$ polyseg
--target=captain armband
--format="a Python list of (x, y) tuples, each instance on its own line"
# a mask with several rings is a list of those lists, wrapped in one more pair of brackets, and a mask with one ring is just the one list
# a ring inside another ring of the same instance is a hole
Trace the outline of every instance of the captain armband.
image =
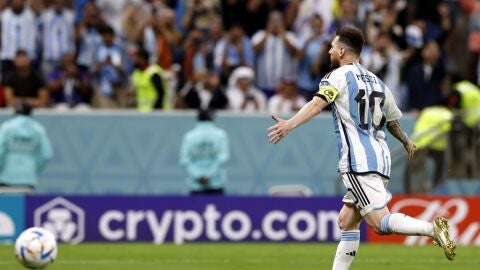
[(329, 104), (333, 102), (339, 93), (337, 89), (330, 85), (330, 83), (326, 81), (322, 81), (319, 86), (319, 90), (315, 95), (325, 100)]

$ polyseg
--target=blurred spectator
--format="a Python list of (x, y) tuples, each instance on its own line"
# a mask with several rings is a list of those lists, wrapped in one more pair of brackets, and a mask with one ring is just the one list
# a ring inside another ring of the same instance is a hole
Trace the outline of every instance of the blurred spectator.
[(207, 69), (208, 56), (207, 53), (208, 48), (205, 40), (205, 36), (203, 32), (198, 30), (193, 30), (189, 32), (189, 33), (184, 42), (183, 49), (178, 51), (178, 61), (182, 67), (181, 75), (179, 79), (181, 87), (185, 82), (194, 80), (194, 75), (198, 72)]
[(221, 17), (216, 17), (213, 21), (208, 34), (206, 42), (207, 46), (207, 66), (208, 68), (213, 70), (214, 68), (214, 62), (213, 64), (214, 59), (215, 49), (218, 43), (222, 38), (224, 33)]
[[(421, 112), (417, 121), (416, 121), (412, 137), (417, 148), (415, 156), (413, 160), (408, 161), (406, 178), (405, 183), (405, 191), (408, 193), (423, 193), (428, 192), (442, 183), (445, 178), (446, 166), (446, 152), (448, 145), (448, 134), (451, 129), (451, 122), (453, 119), (453, 114), (447, 106), (446, 98), (441, 104), (424, 108)], [(426, 165), (427, 158), (431, 158), (434, 163), (434, 169), (433, 178), (425, 175), (427, 166)], [(415, 174), (420, 174), (420, 176), (415, 176)], [(432, 179), (431, 181), (426, 179)]]
[(278, 89), (278, 93), (271, 97), (268, 102), (268, 108), (269, 114), (276, 115), (288, 115), (297, 112), (302, 106), (306, 104), (306, 100), (303, 96), (299, 95), (296, 83), (293, 81), (283, 81)]
[(100, 13), (94, 2), (89, 2), (85, 7), (84, 15), (83, 20), (77, 26), (76, 32), (76, 36), (77, 44), (79, 44), (77, 60), (77, 63), (83, 71), (93, 72), (95, 68), (94, 66), (96, 62), (96, 53), (98, 49), (102, 44), (102, 40), (98, 30), (103, 25), (103, 21)]
[(176, 29), (174, 23), (174, 14), (172, 10), (164, 8), (160, 14), (162, 16), (157, 16), (155, 12), (151, 14), (143, 31), (143, 47), (150, 53), (151, 57), (150, 62), (159, 64), (164, 70), (170, 70), (173, 62), (174, 51), (179, 44), (181, 38), (180, 34)]
[(417, 6), (417, 11), (416, 16), (425, 20), (426, 24), (426, 29), (425, 33), (427, 41), (433, 39), (438, 42), (442, 43), (450, 30), (452, 26), (450, 15), (449, 1), (441, 0), (424, 0), (418, 1)]
[(310, 36), (311, 32), (309, 21), (312, 15), (317, 14), (321, 15), (323, 22), (323, 26), (325, 33), (328, 29), (328, 25), (329, 27), (332, 22), (333, 16), (333, 10), (334, 0), (291, 0), (286, 12), (287, 14), (287, 25), (292, 27), (293, 30), (297, 37), (304, 39), (306, 37)]
[(123, 12), (131, 3), (135, 4), (139, 4), (143, 0), (113, 0), (115, 1), (107, 0), (95, 0), (94, 2), (100, 11), (104, 16), (106, 23), (112, 27), (115, 33), (120, 36), (123, 36), (122, 22)]
[(96, 57), (95, 74), (97, 78), (97, 87), (95, 95), (95, 102), (98, 107), (103, 108), (117, 108), (126, 106), (126, 92), (124, 88), (127, 62), (126, 56), (122, 46), (117, 42), (114, 30), (110, 26), (105, 26), (100, 29), (100, 33), (102, 38), (102, 45), (98, 48)]
[(214, 53), (214, 63), (216, 72), (220, 74), (222, 83), (226, 83), (232, 71), (239, 66), (245, 66), (254, 67), (254, 52), (249, 38), (244, 33), (242, 26), (238, 24), (234, 24), (217, 44)]
[(158, 64), (149, 64), (149, 56), (148, 52), (144, 50), (141, 50), (136, 53), (135, 62), (135, 69), (132, 76), (132, 80), (136, 95), (137, 110), (141, 112), (150, 112), (155, 109), (169, 110), (170, 106), (169, 93), (167, 86), (167, 82), (164, 76), (164, 71)]
[(452, 91), (450, 95), (450, 105), (454, 107), (458, 112), (454, 122), (452, 133), (453, 154), (452, 161), (454, 169), (459, 169), (463, 177), (478, 177), (475, 172), (480, 172), (479, 168), (480, 162), (480, 146), (479, 142), (480, 126), (480, 88), (474, 84), (466, 80), (462, 80), (457, 76), (453, 76), (452, 81)]
[(184, 28), (187, 32), (193, 29), (197, 29), (207, 33), (212, 23), (218, 12), (216, 4), (216, 1), (210, 0), (185, 0), (186, 6), (185, 14), (183, 18), (183, 24)]
[(266, 26), (268, 15), (270, 11), (266, 2), (261, 0), (246, 0), (244, 6), (244, 10), (245, 8), (244, 14), (240, 20), (242, 20), (242, 24), (244, 27), (246, 34), (251, 37), (260, 30), (265, 28)]
[(183, 102), (185, 107), (191, 109), (210, 109), (212, 110), (227, 109), (228, 105), (228, 100), (224, 92), (220, 86), (220, 79), (214, 72), (206, 70), (197, 71), (196, 73), (194, 81), (188, 81), (180, 91), (180, 98)]
[(73, 0), (74, 2), (75, 20), (75, 24), (77, 24), (84, 20), (84, 11), (87, 5), (87, 4), (91, 2), (91, 0)]
[(137, 49), (137, 45), (142, 42), (142, 32), (150, 16), (146, 16), (145, 11), (141, 5), (137, 4), (128, 4), (123, 13), (122, 20), (122, 29), (125, 40), (126, 46), (126, 51), (133, 51)]
[(47, 84), (50, 94), (50, 100), (53, 107), (61, 110), (70, 109), (75, 109), (84, 110), (89, 109), (93, 91), (90, 81), (90, 79), (87, 72), (82, 71), (77, 68), (73, 54), (65, 54), (62, 59), (61, 64), (47, 76)]
[(198, 115), (198, 124), (184, 135), (180, 152), (180, 164), (185, 166), (188, 174), (187, 181), (191, 195), (211, 195), (216, 194), (220, 195), (224, 193), (225, 185), (227, 180), (227, 176), (224, 167), (225, 163), (229, 160), (229, 141), (227, 133), (223, 130), (215, 126), (213, 122), (213, 114), (211, 111), (201, 110)]
[(53, 6), (43, 12), (40, 19), (43, 38), (42, 69), (43, 75), (46, 77), (58, 66), (63, 55), (67, 53), (75, 53), (74, 34), (74, 15), (72, 11), (65, 8), (64, 5), (64, 0), (54, 0)]
[(313, 96), (318, 90), (318, 85), (322, 77), (331, 69), (330, 65), (328, 51), (330, 47), (329, 42), (330, 42), (323, 33), (323, 21), (320, 15), (313, 15), (310, 20), (312, 31), (311, 35), (307, 39), (300, 42), (302, 47), (299, 58), (300, 59), (298, 77), (297, 83), (300, 89), (300, 92), (306, 100), (311, 100)]
[(384, 0), (373, 0), (371, 3), (370, 9), (367, 13), (366, 24), (366, 29), (365, 34), (367, 43), (372, 45), (374, 44), (379, 33), (388, 31), (392, 28), (396, 21), (397, 17), (397, 11), (391, 2), (394, 1)]
[[(480, 85), (480, 57), (479, 59), (480, 51), (480, 1), (474, 1), (474, 8), (472, 13), (470, 14), (469, 23), (468, 47), (471, 54), (470, 61), (470, 67), (475, 67), (477, 72), (475, 81)], [(469, 69), (473, 71), (473, 68)], [(469, 77), (475, 77), (470, 75)]]
[(245, 1), (243, 0), (221, 0), (222, 4), (222, 12), (221, 12), (223, 24), (225, 29), (229, 29), (236, 24), (240, 23), (244, 17), (244, 13)]
[(358, 28), (362, 29), (363, 23), (359, 19), (357, 15), (358, 0), (340, 0), (341, 15), (333, 20), (333, 22), (329, 25), (327, 34), (330, 36), (334, 36), (336, 30), (340, 28), (345, 26), (352, 25)]
[(380, 32), (377, 37), (376, 41), (373, 45), (373, 52), (371, 56), (369, 65), (366, 65), (367, 69), (370, 70), (385, 82), (385, 83), (391, 90), (398, 107), (404, 109), (404, 98), (407, 93), (402, 93), (402, 89), (400, 85), (400, 79), (402, 64), (402, 54), (394, 44), (389, 32)]
[(293, 33), (287, 31), (282, 13), (275, 11), (270, 13), (267, 25), (267, 29), (257, 32), (252, 38), (252, 44), (256, 53), (257, 62), (256, 67), (257, 85), (269, 96), (273, 95), (276, 87), (280, 84), (281, 80), (285, 78), (294, 79), (298, 70), (298, 62), (296, 58), (299, 51), (298, 41)]
[(27, 52), (19, 49), (16, 54), (14, 62), (15, 68), (7, 76), (4, 81), (5, 89), (4, 88), (6, 102), (9, 107), (20, 101), (26, 103), (32, 107), (45, 107), (48, 103), (48, 92), (44, 85), (43, 77), (32, 68), (30, 59)]
[(246, 112), (250, 113), (257, 112), (265, 112), (266, 106), (266, 97), (264, 93), (256, 88), (253, 84), (254, 78), (254, 72), (251, 68), (247, 67), (240, 67), (235, 69), (229, 79), (229, 85), (227, 91), (227, 95), (230, 109), (236, 112)]
[(42, 125), (30, 117), (32, 109), (27, 103), (15, 103), (15, 116), (11, 119), (3, 123), (0, 128), (0, 190), (7, 191), (10, 189), (17, 189), (17, 191), (30, 192), (34, 190), (38, 182), (37, 178), (39, 173), (43, 170), (48, 161), (52, 159), (53, 153), (51, 144), (46, 132)]
[(4, 79), (14, 66), (14, 59), (18, 50), (24, 50), (32, 60), (36, 60), (36, 56), (37, 24), (35, 16), (31, 9), (25, 5), (25, 0), (12, 0), (9, 6), (1, 12), (0, 16), (1, 24), (1, 43), (2, 45), (0, 50), (1, 54), (1, 69), (2, 79)]
[[(168, 40), (170, 45), (171, 46), (175, 47), (181, 44), (182, 38), (183, 38), (181, 32), (176, 28), (175, 21), (176, 20), (174, 10), (173, 10), (169, 8), (165, 8), (161, 10), (160, 16), (161, 30), (165, 32), (164, 33)], [(212, 28), (215, 21), (216, 20), (212, 20), (212, 25), (211, 23), (210, 28)]]
[(440, 51), (438, 45), (434, 40), (427, 43), (422, 51), (422, 61), (411, 66), (406, 75), (406, 81), (408, 88), (408, 102), (410, 110), (416, 112), (426, 107), (434, 105), (440, 102), (442, 95), (442, 85), (444, 84), (445, 76), (444, 66), (440, 58)]

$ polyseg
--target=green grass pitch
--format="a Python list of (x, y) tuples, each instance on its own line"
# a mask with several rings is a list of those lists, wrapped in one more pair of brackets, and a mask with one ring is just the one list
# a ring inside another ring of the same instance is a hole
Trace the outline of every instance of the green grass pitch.
[[(63, 245), (59, 246), (59, 254), (56, 262), (47, 270), (114, 270), (130, 270), (134, 269), (149, 270), (260, 270), (316, 270), (331, 269), (332, 258), (336, 248), (336, 244), (223, 244), (187, 244), (182, 246), (170, 245), (136, 244), (95, 244)], [(383, 245), (361, 244), (359, 252), (351, 268), (353, 270), (410, 270), (417, 269), (425, 270), (432, 269), (436, 270), (457, 269), (467, 270), (480, 269), (480, 247), (457, 247), (457, 258), (452, 263), (445, 258), (441, 249), (433, 246), (421, 247), (409, 247), (398, 245)], [(14, 258), (13, 253), (13, 246), (0, 246), (0, 270), (21, 270), (22, 268)]]

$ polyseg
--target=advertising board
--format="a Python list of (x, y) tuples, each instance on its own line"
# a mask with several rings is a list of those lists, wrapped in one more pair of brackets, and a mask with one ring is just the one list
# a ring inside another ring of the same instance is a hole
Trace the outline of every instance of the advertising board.
[[(138, 241), (158, 243), (171, 242), (179, 244), (186, 242), (201, 241), (287, 241), (310, 242), (318, 241), (337, 242), (341, 236), (336, 222), (341, 205), (341, 199), (336, 197), (322, 198), (283, 198), (261, 197), (138, 197), (116, 196), (73, 196), (63, 197), (41, 196), (28, 196), (26, 204), (28, 226), (43, 226), (55, 233), (61, 242), (78, 243), (86, 241)], [(367, 236), (363, 233), (362, 240)]]
[[(416, 218), (428, 221), (432, 221), (436, 216), (444, 216), (449, 219), (450, 228), (450, 232), (455, 241), (459, 245), (480, 245), (480, 197), (463, 197), (441, 196), (395, 196), (389, 204), (390, 211), (393, 213), (400, 212)], [(370, 229), (368, 229), (368, 238), (369, 242), (381, 242), (402, 243), (408, 245), (421, 245), (430, 244), (431, 240), (427, 237), (411, 236), (378, 236)]]
[(24, 230), (25, 220), (24, 197), (20, 195), (0, 195), (0, 243), (13, 243), (19, 234)]

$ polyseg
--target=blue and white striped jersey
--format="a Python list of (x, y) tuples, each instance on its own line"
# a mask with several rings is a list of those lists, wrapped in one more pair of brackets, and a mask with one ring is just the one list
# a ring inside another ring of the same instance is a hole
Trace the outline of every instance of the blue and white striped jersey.
[(391, 90), (375, 75), (358, 63), (352, 63), (336, 69), (324, 77), (320, 83), (317, 95), (332, 104), (335, 130), (339, 149), (339, 170), (342, 174), (346, 172), (359, 173), (376, 173), (389, 178), (391, 169), (391, 163), (390, 152), (385, 140), (386, 136), (386, 122), (400, 119), (402, 114), (395, 103)]
[(0, 13), (1, 33), (1, 47), (0, 54), (1, 60), (14, 60), (17, 51), (21, 49), (26, 51), (31, 59), (36, 59), (37, 39), (37, 20), (33, 12), (30, 8), (26, 8), (19, 14), (14, 13), (11, 8), (7, 8)]
[(75, 53), (74, 26), (74, 13), (69, 10), (65, 10), (58, 14), (52, 7), (42, 13), (40, 19), (42, 27), (43, 45), (43, 59), (50, 61), (59, 61), (65, 53)]

